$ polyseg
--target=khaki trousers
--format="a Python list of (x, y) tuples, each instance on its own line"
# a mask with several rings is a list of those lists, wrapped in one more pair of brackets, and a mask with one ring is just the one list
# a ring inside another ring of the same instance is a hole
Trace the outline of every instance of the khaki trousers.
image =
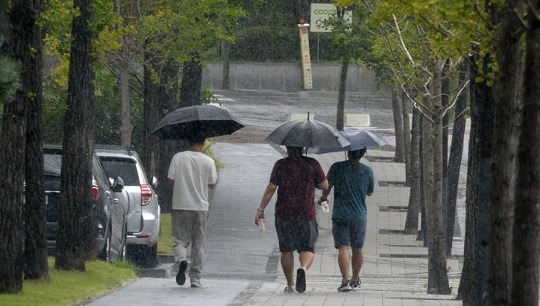
[(188, 252), (188, 248), (191, 244), (191, 263), (189, 271), (189, 277), (200, 277), (201, 272), (203, 265), (203, 261), (205, 257), (204, 245), (206, 230), (208, 215), (208, 211), (177, 210), (173, 209), (172, 212), (172, 235), (174, 243), (174, 251), (175, 263), (177, 264), (184, 260), (187, 260)]

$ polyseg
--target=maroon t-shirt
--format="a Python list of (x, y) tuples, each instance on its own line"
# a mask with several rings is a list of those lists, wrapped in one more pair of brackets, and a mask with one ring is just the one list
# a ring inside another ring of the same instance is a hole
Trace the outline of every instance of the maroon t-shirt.
[(319, 164), (315, 159), (303, 156), (293, 156), (278, 160), (275, 164), (271, 173), (270, 182), (278, 186), (277, 193), (277, 199), (275, 211), (275, 219), (282, 219), (311, 220), (316, 220), (316, 215), (314, 203), (314, 193), (315, 187), (326, 179), (324, 172)]

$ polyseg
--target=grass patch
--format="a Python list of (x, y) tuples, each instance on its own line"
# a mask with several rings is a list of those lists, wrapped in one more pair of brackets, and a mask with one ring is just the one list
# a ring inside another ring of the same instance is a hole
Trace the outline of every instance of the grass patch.
[(136, 269), (130, 262), (107, 263), (100, 260), (86, 261), (86, 272), (70, 271), (62, 271), (54, 269), (54, 258), (49, 256), (49, 280), (24, 280), (22, 292), (17, 294), (0, 294), (0, 305), (67, 305), (82, 304), (83, 301), (99, 295), (121, 286), (127, 282), (136, 278)]
[(158, 239), (158, 254), (173, 254), (173, 248), (174, 244), (171, 233), (171, 227), (172, 221), (170, 213), (161, 213), (161, 234)]

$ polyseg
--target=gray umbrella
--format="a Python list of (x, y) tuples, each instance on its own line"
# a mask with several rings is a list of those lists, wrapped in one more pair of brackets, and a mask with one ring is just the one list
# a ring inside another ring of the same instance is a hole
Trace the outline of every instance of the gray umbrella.
[(333, 152), (346, 151), (350, 151), (364, 149), (368, 149), (377, 147), (381, 147), (389, 144), (385, 139), (378, 135), (370, 131), (364, 130), (346, 130), (341, 132), (350, 143), (350, 145), (343, 147), (337, 146), (333, 147), (319, 148), (314, 149), (309, 151), (309, 153), (320, 154)]
[(198, 105), (179, 108), (163, 117), (153, 130), (152, 133), (163, 139), (184, 139), (195, 136), (207, 138), (230, 134), (244, 127), (242, 123), (223, 108), (212, 105)]
[(289, 146), (311, 148), (343, 147), (350, 144), (338, 130), (327, 124), (319, 121), (306, 119), (308, 120), (300, 120), (284, 123), (273, 131), (265, 140), (280, 145)]

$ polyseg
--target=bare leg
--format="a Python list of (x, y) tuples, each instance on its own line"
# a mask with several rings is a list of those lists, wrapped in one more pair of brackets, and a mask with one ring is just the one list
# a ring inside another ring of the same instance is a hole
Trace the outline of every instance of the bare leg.
[(342, 283), (343, 283), (349, 280), (349, 267), (350, 263), (349, 252), (350, 247), (348, 246), (340, 246), (338, 252), (338, 262), (340, 270), (342, 277)]
[(301, 267), (305, 270), (309, 269), (309, 268), (312, 264), (314, 257), (314, 253), (309, 251), (304, 251), (300, 253), (299, 258), (300, 263)]
[(281, 255), (281, 263), (283, 271), (287, 281), (288, 286), (293, 287), (294, 287), (293, 277), (294, 271), (294, 257), (293, 252), (282, 252)]
[(363, 261), (363, 257), (364, 257), (362, 248), (354, 248), (352, 252), (352, 281), (356, 282), (359, 281), (359, 274), (362, 267)]

